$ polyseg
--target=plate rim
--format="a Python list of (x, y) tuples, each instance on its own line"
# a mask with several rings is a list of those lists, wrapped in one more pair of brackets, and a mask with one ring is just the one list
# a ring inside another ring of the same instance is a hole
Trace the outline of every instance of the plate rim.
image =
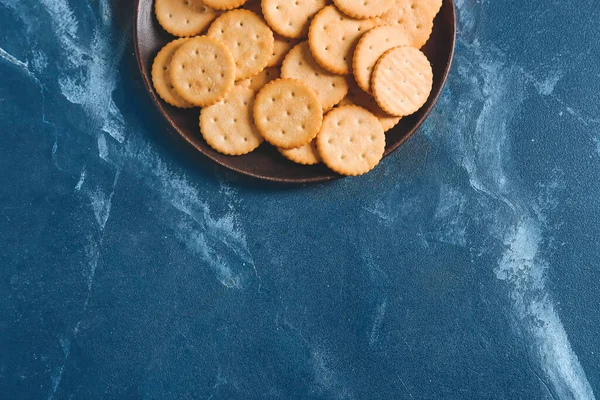
[[(177, 137), (184, 140), (203, 156), (223, 167), (245, 176), (264, 181), (287, 184), (311, 184), (334, 181), (345, 177), (345, 176), (333, 173), (329, 175), (301, 178), (287, 178), (267, 176), (256, 173), (227, 164), (218, 159), (213, 157), (198, 146), (179, 129), (176, 124), (163, 107), (160, 99), (155, 92), (151, 80), (151, 74), (141, 58), (140, 43), (138, 39), (138, 25), (140, 5), (142, 1), (156, 1), (154, 0), (136, 0), (133, 28), (133, 40), (135, 56), (137, 61), (139, 71), (147, 93), (149, 94), (155, 106), (168, 123), (171, 133), (175, 132)], [(457, 31), (456, 26), (456, 8), (453, 0), (446, 0), (451, 8), (452, 18), (452, 28), (451, 47), (448, 61), (445, 68), (442, 76), (440, 89), (435, 95), (423, 114), (409, 131), (399, 140), (395, 142), (386, 149), (383, 155), (382, 159), (386, 158), (394, 152), (411, 137), (420, 127), (429, 116), (431, 112), (437, 103), (445, 87), (449, 73), (453, 65), (456, 42), (456, 35)]]

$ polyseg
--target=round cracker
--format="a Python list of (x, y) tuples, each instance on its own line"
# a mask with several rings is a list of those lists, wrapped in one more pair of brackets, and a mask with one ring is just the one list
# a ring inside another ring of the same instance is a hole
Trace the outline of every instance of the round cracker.
[(401, 46), (389, 50), (381, 56), (374, 68), (372, 79), (372, 89), (374, 97), (381, 109), (391, 115), (404, 116), (414, 113), (425, 104), (431, 91), (433, 82), (433, 75), (431, 66), (426, 56), (418, 49), (408, 46)]
[(175, 91), (170, 78), (169, 67), (174, 54), (184, 42), (188, 40), (187, 38), (181, 38), (173, 41), (164, 46), (159, 52), (155, 58), (153, 63), (151, 72), (153, 85), (157, 93), (164, 101), (173, 106), (181, 108), (190, 108), (194, 106), (180, 97)]
[(394, 4), (395, 0), (333, 0), (334, 4), (344, 13), (354, 18), (369, 18), (379, 16), (383, 14)]
[(209, 26), (211, 22), (222, 13), (209, 7), (199, 0), (156, 0), (155, 5), (155, 12), (158, 22), (165, 30), (173, 35), (185, 37), (199, 35)]
[[(205, 4), (214, 9), (219, 10), (230, 10), (242, 6), (247, 0), (202, 0)], [(188, 1), (184, 0), (182, 1)]]
[(378, 26), (365, 33), (360, 39), (354, 51), (352, 69), (356, 82), (360, 88), (367, 92), (370, 92), (370, 82), (373, 68), (380, 56), (388, 50), (401, 45), (409, 45), (409, 40), (404, 34), (404, 30), (396, 26)]
[(256, 75), (251, 78), (248, 87), (255, 92), (259, 91), (264, 86), (271, 81), (276, 79), (280, 77), (280, 72), (279, 68), (275, 67), (267, 67), (260, 72)]
[(293, 47), (299, 43), (299, 40), (285, 37), (275, 33), (274, 36), (274, 48), (272, 57), (269, 61), (268, 66), (281, 66), (284, 59), (287, 54)]
[(257, 15), (251, 11), (243, 9), (239, 9), (225, 13), (215, 20), (209, 29), (207, 35), (221, 41), (228, 47), (232, 54), (235, 61), (236, 71), (236, 80), (240, 80), (251, 77), (259, 72), (266, 67), (273, 53), (274, 40), (273, 33), (267, 24)]
[(385, 132), (396, 126), (402, 117), (392, 116), (383, 111), (379, 106), (373, 97), (362, 90), (354, 84), (350, 84), (347, 97), (338, 104), (339, 106), (346, 105), (356, 105), (369, 111), (378, 118)]
[(296, 163), (304, 165), (314, 165), (320, 163), (321, 161), (316, 145), (316, 139), (313, 139), (311, 142), (302, 146), (297, 148), (287, 149), (277, 149), (281, 154), (288, 159)]
[(202, 109), (200, 116), (200, 131), (207, 143), (218, 152), (229, 155), (240, 155), (249, 153), (258, 147), (264, 140), (254, 125), (252, 113), (254, 98), (254, 90), (236, 85), (225, 97), (222, 101)]
[(354, 105), (349, 105), (336, 108), (325, 115), (321, 129), (317, 138), (317, 148), (322, 161), (331, 169), (338, 173), (345, 175), (360, 175), (370, 171), (378, 164), (382, 157), (385, 149), (385, 135), (379, 120), (371, 113), (365, 109)]
[(351, 74), (352, 54), (357, 43), (361, 35), (366, 31), (374, 26), (374, 20), (370, 19), (355, 19), (341, 13), (335, 6), (331, 5), (322, 9), (314, 18), (310, 26), (308, 41), (312, 55), (315, 59), (324, 69), (337, 74)]
[(256, 126), (263, 137), (270, 143), (277, 147), (287, 149), (298, 147), (308, 143), (316, 136), (321, 126), (323, 115), (322, 108), (315, 92), (307, 85), (298, 80), (281, 78), (269, 83), (260, 90), (256, 96), (254, 107), (254, 118)]
[(344, 98), (348, 91), (348, 83), (345, 77), (341, 75), (334, 74), (321, 68), (312, 56), (307, 42), (305, 41), (296, 46), (288, 53), (283, 62), (280, 75), (284, 78), (291, 78), (300, 80), (312, 88), (319, 98), (323, 110), (327, 111)]
[(273, 30), (283, 36), (293, 38), (307, 38), (309, 27), (311, 19), (324, 7), (331, 2), (329, 0), (262, 0), (261, 4), (264, 17)]
[(240, 86), (249, 88), (251, 84), (251, 78), (248, 78), (234, 82), (236, 86)]
[(409, 0), (396, 0), (396, 2), (386, 13), (381, 16), (376, 18), (376, 25), (386, 25), (397, 26), (404, 31), (404, 35), (408, 38), (410, 45), (417, 48), (421, 48), (427, 41), (433, 29), (433, 20), (437, 11), (434, 11), (436, 6), (434, 0), (425, 0), (421, 1)]
[(205, 107), (222, 100), (229, 90), (233, 87), (235, 76), (235, 66), (233, 57), (227, 47), (216, 39), (206, 36), (199, 36), (188, 40), (179, 47), (173, 56), (169, 71), (172, 84), (177, 94), (185, 100), (196, 106)]

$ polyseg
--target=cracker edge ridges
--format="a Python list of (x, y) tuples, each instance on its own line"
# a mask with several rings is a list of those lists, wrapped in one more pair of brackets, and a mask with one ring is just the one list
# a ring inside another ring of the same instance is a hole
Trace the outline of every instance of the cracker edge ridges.
[[(226, 49), (226, 53), (230, 58), (230, 59), (233, 64), (233, 68), (235, 68), (235, 61), (231, 52), (227, 46), (219, 40), (214, 38), (207, 35), (203, 35), (201, 36), (197, 36), (193, 38), (188, 38), (188, 42), (196, 38), (207, 38), (213, 41), (222, 45)], [(198, 105), (192, 103), (194, 107), (206, 107), (216, 103), (223, 100), (227, 94), (235, 85), (235, 70), (234, 72), (234, 79), (228, 83), (230, 83), (229, 87), (225, 90), (223, 95), (219, 97), (214, 101), (210, 104)], [(181, 47), (176, 51), (176, 53), (180, 51)], [(177, 94), (183, 98), (179, 93)], [(184, 99), (184, 100), (189, 102), (188, 100)], [(171, 80), (173, 80), (172, 78), (171, 76)]]
[[(366, 174), (373, 170), (383, 159), (385, 152), (386, 139), (385, 135), (385, 131), (382, 126), (382, 130), (384, 134), (384, 145), (381, 158), (376, 165), (372, 166), (369, 170), (359, 173), (352, 173), (342, 172), (337, 170), (326, 164), (325, 160), (322, 155), (319, 144), (319, 135), (317, 135), (317, 150), (321, 159), (323, 164), (336, 173), (345, 176), (358, 176)], [(374, 117), (381, 126), (381, 124), (378, 118), (371, 112), (367, 109), (363, 107), (353, 104), (349, 104), (332, 109), (330, 112), (341, 109), (346, 108), (358, 108), (366, 111)]]
[[(225, 152), (221, 150), (214, 148), (206, 138), (204, 134), (204, 130), (202, 128), (202, 108), (200, 111), (198, 118), (198, 125), (200, 133), (202, 137), (206, 144), (214, 150), (221, 154), (232, 156), (239, 156), (243, 155), (248, 154), (255, 150), (265, 141), (263, 137), (259, 134), (261, 136), (261, 140), (259, 144), (254, 148), (246, 152), (240, 153)], [(258, 131), (253, 121), (254, 117), (252, 108), (252, 123)], [(238, 86), (245, 89), (252, 90), (242, 86)], [(239, 85), (235, 85), (230, 91), (234, 88)], [(254, 94), (250, 97), (254, 98)], [(214, 104), (213, 105), (217, 104), (218, 102)], [(209, 106), (204, 108), (211, 107)]]
[(317, 39), (314, 39), (314, 35), (313, 31), (316, 29), (314, 23), (315, 19), (329, 7), (332, 6), (338, 8), (334, 5), (330, 4), (323, 8), (316, 14), (314, 16), (309, 27), (308, 36), (308, 40), (309, 48), (313, 57), (318, 64), (324, 69), (332, 73), (340, 75), (348, 75), (353, 73), (350, 71), (348, 72), (344, 70), (338, 69), (334, 67), (325, 65), (315, 56), (316, 52), (314, 49), (313, 42)]
[[(323, 162), (318, 151), (318, 149), (316, 150), (318, 159), (316, 163), (310, 163), (304, 162), (298, 159), (293, 159), (285, 154), (284, 152), (287, 151), (292, 150), (295, 148), (289, 149), (276, 148), (279, 153), (285, 158), (297, 164), (308, 166), (322, 164)], [(311, 145), (312, 142), (316, 140), (316, 138), (312, 139), (307, 145)], [(316, 148), (316, 144), (315, 142), (315, 146)]]
[(357, 19), (366, 19), (375, 18), (380, 16), (386, 13), (390, 8), (394, 6), (395, 2), (396, 1), (392, 1), (391, 5), (381, 13), (366, 16), (359, 14), (354, 13), (350, 10), (346, 9), (337, 4), (336, 0), (333, 0), (333, 4), (343, 13), (349, 16), (350, 17)]
[[(317, 137), (319, 132), (322, 127), (324, 117), (321, 104), (317, 94), (316, 94), (312, 88), (303, 82), (297, 79), (291, 78), (281, 78), (281, 77), (271, 81), (265, 85), (255, 94), (255, 98), (254, 105), (252, 112), (253, 119), (256, 120), (256, 100), (261, 91), (270, 85), (275, 83), (281, 80), (290, 80), (300, 84), (311, 91), (318, 104), (321, 109), (321, 119), (319, 128), (316, 132), (311, 138), (308, 143)], [(263, 136), (263, 139), (268, 143), (272, 145), (277, 148), (279, 148), (271, 143)], [(257, 129), (261, 135), (263, 135), (259, 128), (255, 122)], [(290, 147), (289, 149), (294, 148), (294, 147)], [(300, 146), (295, 146), (296, 147)]]
[[(356, 76), (353, 72), (357, 70), (357, 55), (359, 47), (361, 47), (365, 45), (363, 41), (363, 38), (370, 32), (378, 26), (374, 26), (362, 35), (357, 43), (352, 56), (352, 69), (351, 74), (358, 87), (367, 93), (370, 93), (370, 90), (367, 90), (361, 86), (361, 85), (356, 78)], [(374, 71), (371, 71), (371, 77), (373, 72)]]
[[(200, 35), (204, 30), (205, 32), (215, 19), (219, 17), (218, 15), (209, 23), (208, 23), (206, 27), (200, 31), (192, 34), (188, 34), (184, 35), (185, 34), (178, 33), (167, 28), (159, 16), (159, 14), (156, 9), (159, 2), (155, 0), (153, 11), (154, 16), (161, 27), (165, 31), (171, 35), (180, 38), (189, 38)], [(203, 3), (207, 7), (219, 12), (222, 10), (217, 10)]]
[(233, 10), (243, 6), (248, 0), (240, 0), (239, 4), (232, 6), (228, 6), (221, 8), (216, 8), (207, 4), (206, 4), (204, 0), (201, 1), (208, 7), (213, 9), (217, 11), (223, 11), (225, 12)]
[(169, 42), (164, 45), (154, 57), (150, 72), (152, 84), (154, 90), (161, 100), (172, 106), (177, 108), (188, 109), (197, 107), (182, 98), (176, 92), (175, 94), (183, 101), (189, 105), (183, 106), (176, 104), (174, 104), (170, 101), (162, 97), (159, 92), (156, 88), (154, 81), (154, 71), (156, 60), (158, 56), (166, 47), (172, 43), (180, 42), (184, 42), (190, 39), (186, 37), (182, 37)]
[[(403, 118), (413, 114), (418, 111), (424, 106), (431, 95), (431, 88), (424, 102), (413, 113), (404, 115), (399, 115), (389, 111), (389, 104), (382, 99), (381, 98), (377, 99), (377, 94), (375, 90), (375, 85), (372, 83), (375, 76), (375, 71), (380, 67), (381, 61), (388, 53), (400, 47), (410, 47), (419, 51), (424, 55), (422, 51), (416, 47), (410, 46), (397, 46), (391, 48), (381, 55), (375, 64), (373, 68), (373, 73), (371, 76), (371, 91), (376, 102), (382, 110), (388, 114), (393, 117), (399, 117)], [(433, 76), (433, 68), (431, 65), (431, 61), (425, 56), (432, 72), (432, 78)]]
[[(269, 28), (270, 35), (273, 40), (270, 41), (271, 45), (268, 52), (271, 56), (274, 48), (274, 31), (262, 16), (257, 14), (251, 10), (241, 8), (237, 8), (229, 11), (216, 18), (213, 23), (223, 16), (229, 12), (238, 12), (249, 13), (255, 16)], [(241, 78), (236, 77), (235, 81), (240, 81), (251, 78), (259, 73), (264, 69), (268, 67), (268, 64), (271, 57), (269, 57), (266, 62), (265, 66), (255, 74)], [(209, 32), (213, 25), (212, 23), (211, 25), (207, 30), (205, 36), (210, 36), (212, 39), (221, 41), (209, 35)], [(233, 54), (227, 45), (225, 45), (229, 51), (233, 58)], [(235, 57), (234, 59), (234, 67), (235, 65)]]

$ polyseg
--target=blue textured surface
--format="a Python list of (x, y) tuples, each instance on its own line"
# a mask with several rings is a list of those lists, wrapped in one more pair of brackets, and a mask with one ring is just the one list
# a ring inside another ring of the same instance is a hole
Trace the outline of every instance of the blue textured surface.
[(458, 0), (459, 35), (454, 66), (443, 96), (420, 132), (369, 175), (311, 187), (285, 188), (249, 182), (200, 160), (186, 147), (173, 142), (164, 130), (140, 83), (131, 43), (133, 0), (0, 0), (0, 399), (182, 398), (447, 399), (591, 399), (600, 391), (599, 193), (600, 149), (600, 2)]

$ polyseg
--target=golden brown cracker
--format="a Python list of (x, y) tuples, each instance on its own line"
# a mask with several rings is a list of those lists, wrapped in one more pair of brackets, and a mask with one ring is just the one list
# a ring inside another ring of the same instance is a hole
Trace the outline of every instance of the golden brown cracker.
[(354, 84), (351, 84), (349, 90), (347, 97), (343, 101), (338, 104), (341, 105), (348, 105), (353, 104), (366, 109), (378, 118), (385, 132), (396, 126), (402, 117), (393, 116), (388, 114), (381, 109), (373, 97), (362, 90)]
[(283, 36), (293, 38), (306, 38), (311, 20), (317, 12), (330, 3), (330, 0), (262, 0), (262, 9), (264, 17), (273, 30)]
[(346, 77), (332, 73), (324, 69), (316, 62), (312, 56), (307, 42), (304, 41), (293, 48), (286, 56), (282, 65), (281, 71), (281, 77), (297, 79), (310, 86), (315, 92), (319, 98), (323, 110), (327, 111), (344, 98), (348, 91), (348, 83)]
[[(274, 31), (273, 33), (274, 37), (274, 43), (273, 54), (268, 63), (266, 67), (279, 67), (285, 56), (289, 50), (299, 42), (299, 40), (286, 37), (283, 36)], [(254, 12), (259, 16), (264, 19), (260, 0), (255, 0), (251, 3), (249, 2), (245, 4), (243, 8), (250, 10)]]
[(427, 41), (433, 29), (433, 20), (435, 15), (433, 10), (427, 7), (427, 2), (412, 0), (396, 0), (396, 3), (385, 13), (381, 16), (376, 18), (376, 25), (386, 25), (397, 26), (404, 31), (404, 35), (408, 38), (410, 45), (417, 48), (421, 48)]
[(184, 100), (176, 93), (172, 84), (169, 72), (169, 67), (174, 54), (184, 42), (188, 40), (187, 38), (181, 38), (173, 41), (164, 46), (159, 52), (155, 58), (153, 63), (151, 72), (153, 85), (157, 93), (164, 101), (173, 106), (181, 108), (190, 108), (194, 106), (192, 104)]
[(279, 148), (288, 149), (298, 147), (308, 143), (316, 136), (321, 126), (323, 114), (321, 106), (316, 93), (307, 85), (297, 80), (281, 78), (269, 83), (260, 90), (256, 96), (254, 107), (254, 118), (256, 126), (263, 137), (270, 143)]
[(281, 154), (288, 159), (296, 163), (304, 165), (314, 165), (320, 163), (321, 161), (316, 145), (316, 139), (314, 139), (309, 143), (304, 145), (297, 148), (287, 149), (277, 149)]
[(257, 93), (260, 89), (264, 86), (271, 81), (276, 79), (280, 77), (280, 72), (279, 68), (275, 67), (267, 67), (260, 72), (256, 75), (250, 78), (250, 83), (248, 87)]
[(258, 147), (264, 140), (254, 125), (252, 113), (254, 98), (254, 90), (236, 85), (221, 101), (201, 110), (200, 119), (200, 126), (201, 134), (209, 145), (218, 152), (229, 155), (240, 155), (249, 153)]
[(284, 59), (287, 54), (293, 47), (299, 43), (299, 40), (290, 38), (287, 38), (275, 33), (274, 36), (274, 48), (272, 57), (269, 61), (268, 66), (281, 66)]
[(356, 82), (360, 88), (367, 92), (370, 92), (370, 83), (373, 67), (381, 55), (391, 48), (409, 44), (409, 40), (404, 34), (404, 30), (396, 26), (379, 26), (367, 31), (360, 39), (353, 54), (353, 65), (352, 69)]
[(440, 10), (442, 6), (443, 0), (415, 0), (411, 6), (412, 7), (420, 7), (424, 11), (428, 13), (433, 20)]
[(178, 95), (188, 102), (196, 106), (205, 107), (222, 100), (229, 90), (233, 87), (235, 75), (235, 66), (232, 54), (224, 44), (213, 38), (206, 36), (200, 36), (189, 39), (179, 47), (173, 56), (169, 71), (172, 84)]
[(240, 86), (249, 88), (251, 84), (251, 78), (245, 78), (247, 79), (240, 80), (235, 82), (235, 86)]
[(199, 35), (207, 29), (211, 22), (222, 13), (209, 7), (199, 0), (155, 0), (155, 13), (158, 21), (165, 30), (173, 35), (185, 37)]
[(266, 67), (273, 53), (274, 40), (273, 33), (267, 24), (257, 15), (251, 11), (243, 9), (239, 9), (225, 13), (215, 20), (209, 29), (207, 35), (223, 42), (229, 49), (235, 61), (236, 71), (236, 80), (240, 80), (251, 77), (259, 72)]
[[(247, 0), (203, 0), (204, 3), (210, 7), (217, 10), (231, 10), (238, 7), (242, 6)], [(187, 1), (189, 0), (182, 0)]]
[(354, 19), (342, 13), (333, 5), (329, 5), (321, 10), (313, 19), (309, 29), (309, 36), (308, 41), (312, 55), (315, 59), (324, 69), (337, 74), (351, 74), (352, 56), (355, 47), (361, 35), (370, 28), (374, 26), (374, 19)]
[(354, 18), (359, 18), (361, 19), (379, 16), (386, 12), (394, 4), (395, 0), (333, 0), (334, 4), (345, 14)]
[(331, 169), (340, 174), (347, 175), (361, 175), (371, 170), (378, 164), (382, 157), (385, 149), (385, 135), (379, 120), (371, 113), (365, 109), (354, 105), (348, 105), (335, 108), (325, 115), (320, 132), (317, 137), (317, 148), (322, 161)]
[(408, 46), (401, 46), (389, 50), (382, 55), (375, 66), (371, 82), (373, 95), (381, 109), (391, 115), (404, 116), (414, 113), (425, 104), (431, 91), (433, 82), (433, 75), (431, 66), (426, 56), (418, 49)]

